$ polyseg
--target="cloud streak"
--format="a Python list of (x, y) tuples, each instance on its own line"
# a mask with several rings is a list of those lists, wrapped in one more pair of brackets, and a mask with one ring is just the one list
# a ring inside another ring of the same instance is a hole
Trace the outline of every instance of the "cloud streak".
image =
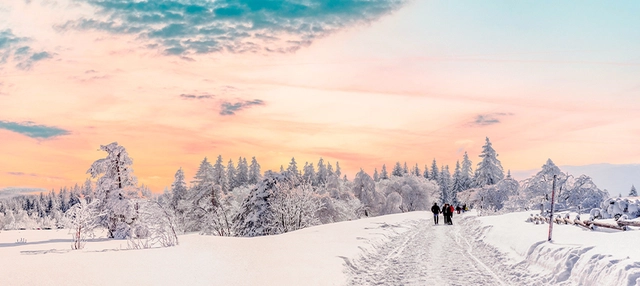
[(45, 51), (38, 52), (34, 52), (32, 48), (25, 44), (31, 40), (25, 37), (18, 37), (9, 29), (4, 30), (0, 30), (0, 64), (5, 64), (7, 60), (12, 59), (17, 62), (16, 67), (20, 69), (26, 70), (30, 69), (37, 62), (48, 59), (53, 58), (53, 54)]
[(224, 102), (221, 105), (220, 115), (226, 116), (229, 115), (235, 115), (235, 113), (241, 110), (257, 105), (264, 105), (264, 101), (263, 101), (259, 99), (256, 99), (251, 101), (237, 102), (236, 103)]
[(179, 96), (183, 99), (189, 100), (194, 99), (198, 100), (203, 99), (210, 99), (214, 97), (215, 96), (207, 94), (203, 95), (186, 94), (182, 94)]
[(486, 126), (501, 123), (501, 120), (497, 117), (504, 117), (502, 116), (512, 115), (512, 113), (491, 113), (489, 114), (481, 114), (477, 115), (473, 123), (475, 125)]
[(268, 52), (293, 52), (302, 47), (310, 45), (314, 40), (351, 26), (372, 22), (402, 6), (405, 0), (244, 0), (222, 0), (214, 1), (192, 0), (152, 0), (143, 1), (121, 0), (81, 0), (97, 8), (97, 16), (74, 20), (58, 26), (58, 29), (100, 30), (115, 34), (134, 34), (149, 41), (148, 47), (162, 47), (164, 54), (184, 56), (191, 54), (204, 54), (225, 51), (235, 53), (267, 51)]
[(0, 129), (3, 129), (22, 134), (32, 138), (39, 139), (47, 139), (59, 136), (71, 134), (66, 130), (60, 128), (49, 126), (41, 125), (37, 125), (30, 121), (26, 122), (18, 122), (4, 121), (0, 120)]

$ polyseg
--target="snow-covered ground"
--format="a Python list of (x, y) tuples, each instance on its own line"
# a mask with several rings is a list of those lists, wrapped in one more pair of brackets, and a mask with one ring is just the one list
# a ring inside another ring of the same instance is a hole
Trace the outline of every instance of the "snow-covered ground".
[[(317, 226), (281, 235), (252, 238), (230, 238), (188, 234), (180, 237), (180, 245), (176, 247), (139, 250), (127, 250), (127, 241), (98, 239), (88, 242), (84, 250), (70, 251), (71, 237), (66, 230), (42, 230), (4, 231), (0, 233), (0, 285), (539, 285), (543, 284), (566, 285), (636, 285), (640, 272), (640, 248), (635, 246), (640, 239), (640, 231), (614, 232), (591, 231), (568, 225), (554, 225), (554, 242), (546, 242), (548, 225), (535, 225), (524, 221), (530, 214), (525, 212), (494, 216), (477, 217), (474, 212), (454, 216), (454, 226), (433, 225), (432, 214), (425, 212), (413, 212)], [(15, 243), (24, 238), (27, 243)]]

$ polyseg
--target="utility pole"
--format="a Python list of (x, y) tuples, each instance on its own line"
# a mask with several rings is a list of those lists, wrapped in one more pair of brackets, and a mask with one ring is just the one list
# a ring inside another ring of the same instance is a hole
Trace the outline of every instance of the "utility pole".
[(553, 176), (552, 191), (551, 204), (550, 209), (549, 226), (548, 237), (548, 241), (550, 242), (552, 238), (552, 233), (554, 221), (553, 219), (554, 217), (554, 209), (555, 191), (556, 179), (556, 175)]

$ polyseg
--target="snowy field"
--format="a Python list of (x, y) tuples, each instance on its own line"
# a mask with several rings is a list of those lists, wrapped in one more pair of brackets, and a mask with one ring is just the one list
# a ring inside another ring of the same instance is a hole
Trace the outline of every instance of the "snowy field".
[(425, 212), (413, 212), (317, 226), (280, 235), (251, 238), (231, 238), (189, 234), (180, 236), (180, 245), (176, 247), (138, 250), (127, 250), (127, 240), (98, 239), (88, 242), (84, 250), (70, 251), (71, 237), (66, 230), (38, 230), (4, 231), (0, 233), (0, 285), (543, 285), (637, 285), (636, 279), (640, 276), (640, 248), (635, 246), (640, 239), (640, 231), (615, 232), (591, 231), (570, 225), (554, 225), (554, 243), (546, 243), (548, 225), (537, 225), (525, 222), (529, 214), (524, 212), (495, 216), (476, 217), (474, 212), (454, 216), (454, 226), (433, 225), (432, 214)]

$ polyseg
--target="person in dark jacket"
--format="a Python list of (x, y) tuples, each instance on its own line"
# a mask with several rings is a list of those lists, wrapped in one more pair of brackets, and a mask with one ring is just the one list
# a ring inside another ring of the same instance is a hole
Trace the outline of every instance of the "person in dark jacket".
[(440, 211), (441, 211), (437, 203), (434, 203), (434, 204), (431, 209), (434, 215), (434, 223), (437, 224), (438, 224), (439, 216)]
[(444, 218), (444, 223), (446, 224), (450, 224), (449, 222), (451, 215), (451, 211), (449, 205), (450, 204), (445, 204), (442, 209), (442, 213)]
[(462, 209), (460, 205), (459, 204), (456, 208), (457, 214), (460, 214)]

